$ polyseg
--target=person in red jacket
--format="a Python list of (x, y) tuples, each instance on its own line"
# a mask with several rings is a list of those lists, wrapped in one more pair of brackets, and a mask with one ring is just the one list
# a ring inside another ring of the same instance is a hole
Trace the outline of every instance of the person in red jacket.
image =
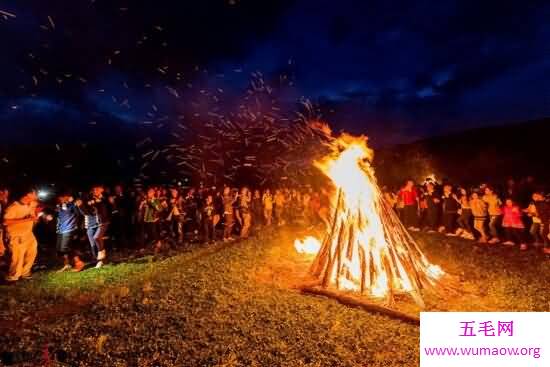
[(527, 250), (527, 246), (525, 242), (524, 235), (525, 226), (522, 220), (522, 212), (518, 205), (515, 204), (511, 198), (506, 199), (504, 207), (502, 208), (503, 216), (502, 226), (504, 229), (507, 239), (508, 240), (502, 244), (511, 246), (519, 244), (521, 250)]
[(405, 227), (412, 231), (419, 231), (418, 224), (419, 197), (413, 180), (407, 180), (405, 186), (399, 191), (398, 196), (401, 201), (402, 201), (404, 206), (403, 211), (403, 220)]

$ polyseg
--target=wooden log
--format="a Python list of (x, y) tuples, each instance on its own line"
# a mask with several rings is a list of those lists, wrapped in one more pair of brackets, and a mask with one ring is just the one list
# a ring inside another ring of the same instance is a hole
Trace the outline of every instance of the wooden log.
[(336, 300), (340, 303), (350, 307), (359, 308), (369, 312), (377, 313), (415, 325), (420, 325), (420, 320), (418, 316), (412, 315), (377, 304), (338, 292), (315, 286), (306, 285), (299, 288), (301, 293), (327, 297)]
[(339, 203), (341, 199), (343, 194), (342, 189), (339, 189), (338, 192), (336, 205), (334, 211), (332, 218), (332, 222), (331, 227), (329, 232), (325, 234), (322, 245), (320, 251), (312, 264), (310, 272), (315, 276), (319, 277), (326, 267), (331, 261), (332, 240), (332, 236), (334, 235), (338, 221)]
[(360, 247), (358, 253), (359, 251), (359, 256), (361, 267), (360, 291), (362, 295), (363, 294), (365, 293), (366, 283), (366, 277), (367, 273), (366, 264), (366, 259), (367, 259), (364, 248)]

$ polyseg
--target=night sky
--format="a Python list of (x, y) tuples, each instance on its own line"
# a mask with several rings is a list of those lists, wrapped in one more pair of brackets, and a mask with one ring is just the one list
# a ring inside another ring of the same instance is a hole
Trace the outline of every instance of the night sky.
[[(19, 143), (47, 139), (101, 140), (109, 130), (130, 131), (160, 110), (170, 117), (206, 90), (223, 94), (218, 107), (222, 110), (245, 94), (252, 72), (258, 72), (273, 84), (284, 79), (285, 89), (276, 95), (289, 109), (297, 99), (306, 98), (318, 105), (324, 119), (337, 128), (367, 133), (377, 145), (391, 144), (486, 125), (523, 121), (550, 116), (550, 3), (546, 1), (279, 1), (256, 0), (146, 1), (91, 0), (57, 1), (5, 0), (0, 3), (0, 110), (1, 142)], [(93, 133), (99, 124), (101, 133)]]

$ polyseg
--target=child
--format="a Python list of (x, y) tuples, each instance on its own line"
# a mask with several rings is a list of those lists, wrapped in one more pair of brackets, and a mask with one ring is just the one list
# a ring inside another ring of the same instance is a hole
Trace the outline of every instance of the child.
[(521, 218), (522, 212), (518, 206), (510, 198), (505, 200), (505, 205), (502, 209), (503, 215), (503, 219), (502, 226), (506, 232), (507, 241), (502, 244), (512, 246), (516, 244), (520, 244), (520, 250), (527, 250), (527, 246), (523, 238), (523, 232), (525, 228)]
[(485, 229), (485, 224), (488, 215), (487, 204), (480, 198), (478, 193), (474, 191), (471, 195), (470, 204), (471, 210), (474, 217), (474, 229), (479, 232), (480, 236), (479, 243), (488, 243), (488, 238)]

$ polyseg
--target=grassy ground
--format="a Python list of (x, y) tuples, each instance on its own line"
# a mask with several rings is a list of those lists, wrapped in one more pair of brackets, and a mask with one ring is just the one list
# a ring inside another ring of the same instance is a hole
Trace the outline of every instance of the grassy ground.
[[(150, 257), (75, 274), (40, 273), (32, 280), (17, 286), (0, 288), (0, 344), (4, 350), (16, 352), (24, 359), (40, 359), (46, 345), (50, 347), (52, 358), (56, 351), (72, 365), (108, 366), (418, 366), (418, 327), (359, 310), (348, 308), (328, 299), (301, 295), (291, 287), (303, 277), (309, 261), (293, 252), (292, 241), (296, 234), (288, 229), (273, 237), (263, 236), (233, 245), (221, 244), (195, 250), (164, 259)], [(448, 299), (427, 297), (428, 308), (435, 310), (459, 310), (550, 311), (550, 262), (534, 252), (520, 253), (517, 249), (475, 246), (470, 242), (438, 236), (419, 235), (419, 240), (428, 257), (460, 280), (461, 293)]]

